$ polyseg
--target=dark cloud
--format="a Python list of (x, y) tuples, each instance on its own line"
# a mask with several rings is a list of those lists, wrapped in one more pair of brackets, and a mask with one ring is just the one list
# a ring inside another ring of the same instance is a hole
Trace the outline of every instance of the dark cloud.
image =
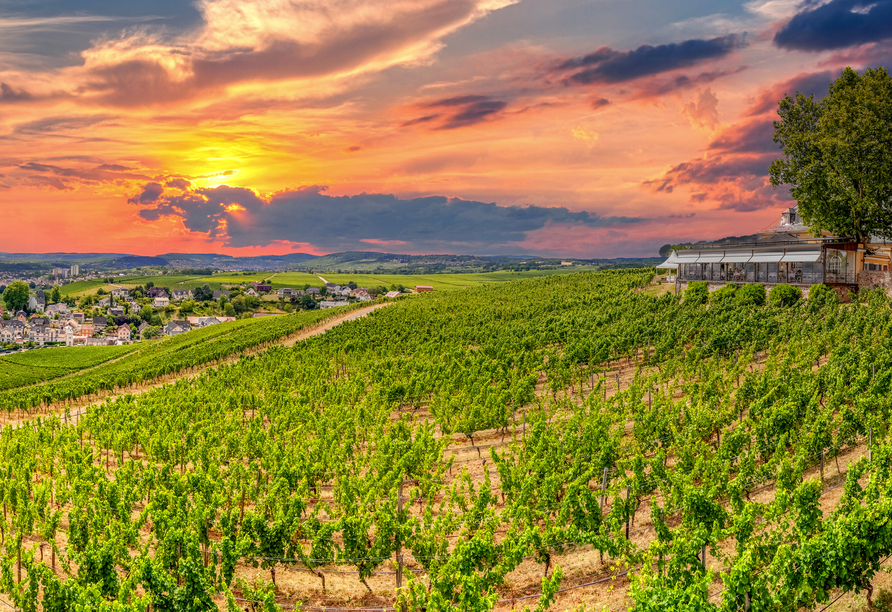
[(715, 203), (717, 208), (742, 212), (789, 206), (791, 201), (788, 189), (773, 189), (768, 180), (767, 169), (774, 156), (747, 156), (727, 155), (706, 159), (695, 159), (676, 165), (659, 180), (646, 182), (645, 185), (654, 191), (670, 193), (677, 187), (685, 187), (692, 190), (692, 200), (699, 202), (709, 201)]
[(792, 18), (774, 37), (774, 42), (778, 47), (791, 50), (820, 51), (831, 49), (839, 49), (892, 38), (892, 0), (831, 0), (829, 3), (801, 12)]
[(81, 137), (84, 130), (98, 125), (110, 119), (110, 115), (85, 115), (53, 116), (19, 124), (15, 129), (15, 133), (31, 135), (64, 135), (69, 132)]
[(129, 203), (134, 204), (150, 204), (157, 201), (163, 192), (163, 186), (158, 183), (153, 182), (145, 185), (141, 193), (137, 196), (128, 200)]
[(91, 184), (106, 182), (120, 183), (133, 180), (146, 180), (150, 178), (145, 174), (137, 170), (117, 164), (101, 164), (92, 168), (74, 168), (36, 162), (27, 162), (18, 165), (20, 169), (28, 171), (54, 175), (81, 182)]
[(173, 178), (168, 180), (165, 184), (166, 186), (182, 190), (186, 190), (193, 186), (191, 182), (184, 178)]
[(785, 95), (800, 92), (820, 98), (827, 94), (828, 85), (836, 76), (830, 71), (801, 74), (763, 89), (743, 115), (743, 121), (727, 127), (714, 137), (706, 149), (707, 156), (695, 158), (676, 165), (658, 179), (642, 183), (645, 187), (655, 192), (672, 193), (677, 187), (691, 190), (691, 199), (697, 202), (714, 202), (718, 208), (743, 212), (790, 205), (792, 201), (787, 188), (773, 188), (768, 181), (768, 166), (782, 154), (777, 144), (773, 142), (775, 112), (778, 102)]
[(401, 127), (408, 127), (414, 125), (425, 123), (432, 121), (436, 119), (441, 116), (439, 114), (430, 115), (424, 116), (409, 120), (401, 124)]
[(618, 51), (605, 47), (585, 56), (564, 61), (557, 68), (562, 71), (582, 69), (566, 77), (564, 83), (587, 85), (599, 83), (619, 83), (694, 65), (700, 62), (724, 57), (736, 49), (746, 45), (745, 35), (731, 34), (709, 40), (695, 39), (682, 42), (655, 46), (645, 45), (630, 51)]
[(6, 83), (0, 82), (0, 103), (11, 102), (30, 101), (33, 97), (31, 94), (24, 90), (19, 89), (15, 89)]
[(690, 190), (692, 200), (696, 202), (713, 202), (717, 208), (745, 212), (768, 208), (789, 206), (791, 201), (788, 189), (776, 189), (771, 186), (768, 177), (768, 166), (780, 155), (780, 151), (772, 139), (773, 125), (770, 117), (761, 117), (727, 127), (712, 140), (707, 148), (708, 156), (689, 160), (676, 165), (659, 179), (645, 182), (644, 186), (657, 193), (671, 193), (676, 189), (686, 188)]
[(732, 70), (718, 70), (702, 72), (694, 76), (680, 75), (670, 78), (656, 78), (642, 84), (637, 93), (633, 94), (633, 98), (644, 98), (659, 97), (674, 91), (704, 86), (719, 78), (738, 73), (746, 69), (745, 65)]
[(427, 104), (428, 107), (448, 107), (473, 105), (479, 103), (487, 102), (491, 99), (487, 96), (479, 95), (466, 95), (443, 99)]
[(64, 190), (71, 189), (65, 180), (55, 177), (50, 177), (39, 175), (32, 175), (27, 178), (27, 182), (36, 186), (45, 186), (52, 187), (58, 190)]
[(819, 72), (799, 74), (788, 80), (774, 85), (762, 91), (755, 101), (746, 112), (746, 116), (753, 116), (776, 110), (779, 102), (786, 95), (794, 96), (798, 92), (808, 95), (814, 95), (816, 99), (822, 99), (828, 92), (829, 85), (838, 75), (831, 71), (823, 71)]
[(309, 187), (277, 193), (266, 201), (250, 189), (222, 186), (216, 188), (200, 189), (182, 196), (160, 197), (154, 207), (141, 209), (140, 215), (147, 220), (155, 220), (166, 215), (180, 216), (189, 230), (222, 239), (231, 247), (260, 246), (282, 241), (310, 243), (323, 249), (342, 250), (362, 247), (362, 243), (402, 241), (414, 248), (450, 247), (452, 252), (496, 247), (523, 241), (529, 233), (553, 225), (579, 226), (592, 228), (635, 223), (644, 219), (624, 217), (600, 217), (590, 212), (574, 212), (562, 207), (520, 206), (505, 207), (494, 204), (437, 196), (403, 199), (387, 194), (361, 194), (353, 196), (328, 196), (321, 187)]
[(427, 115), (401, 123), (401, 127), (430, 123), (439, 120), (431, 129), (438, 130), (447, 130), (470, 126), (492, 119), (507, 107), (507, 102), (482, 95), (466, 95), (437, 100), (423, 105), (423, 109), (445, 109), (438, 113)]
[(592, 108), (597, 110), (598, 109), (608, 105), (612, 102), (605, 98), (598, 98), (593, 100), (591, 104)]
[(723, 153), (745, 153), (762, 154), (769, 153), (777, 156), (780, 152), (778, 145), (773, 142), (774, 128), (772, 118), (766, 119), (756, 119), (742, 123), (731, 125), (720, 133), (708, 146), (708, 151)]

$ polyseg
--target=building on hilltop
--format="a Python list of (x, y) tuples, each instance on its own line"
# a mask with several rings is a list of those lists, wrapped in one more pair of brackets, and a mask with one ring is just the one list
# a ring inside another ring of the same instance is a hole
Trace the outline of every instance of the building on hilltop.
[(684, 291), (690, 281), (707, 281), (710, 292), (727, 283), (760, 283), (769, 289), (778, 284), (799, 285), (806, 292), (811, 285), (822, 284), (834, 287), (844, 296), (850, 290), (880, 286), (892, 291), (892, 245), (876, 238), (866, 245), (827, 234), (815, 237), (799, 216), (797, 206), (783, 211), (779, 220), (759, 232), (756, 240), (748, 242), (726, 242), (695, 245), (691, 248), (673, 251), (667, 260), (657, 267), (663, 269), (677, 269), (676, 293)]

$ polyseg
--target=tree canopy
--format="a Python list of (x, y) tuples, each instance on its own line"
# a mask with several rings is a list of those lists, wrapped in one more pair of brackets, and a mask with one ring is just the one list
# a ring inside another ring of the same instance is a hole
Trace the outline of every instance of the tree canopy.
[(820, 101), (797, 92), (796, 97), (786, 96), (779, 103), (780, 120), (774, 122), (774, 141), (780, 145), (785, 156), (771, 164), (769, 172), (772, 185), (790, 184), (792, 196), (798, 201), (801, 218), (816, 232), (825, 231), (863, 243), (869, 242), (871, 235), (892, 240), (892, 78), (884, 67), (879, 67), (860, 74), (848, 67), (830, 87), (828, 95)]
[(22, 281), (14, 281), (3, 291), (3, 299), (8, 309), (14, 311), (22, 310), (27, 306), (30, 292), (28, 284)]

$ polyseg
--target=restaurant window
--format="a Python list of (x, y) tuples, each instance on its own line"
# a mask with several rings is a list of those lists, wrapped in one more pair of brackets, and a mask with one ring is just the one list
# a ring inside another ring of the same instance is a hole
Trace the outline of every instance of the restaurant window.
[(833, 252), (828, 259), (828, 272), (832, 274), (840, 274), (842, 266), (842, 258), (838, 252)]

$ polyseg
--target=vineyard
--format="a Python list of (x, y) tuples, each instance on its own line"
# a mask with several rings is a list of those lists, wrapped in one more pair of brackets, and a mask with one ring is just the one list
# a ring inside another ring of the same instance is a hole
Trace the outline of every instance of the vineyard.
[[(838, 304), (834, 293), (813, 290), (811, 299), (783, 307), (756, 304), (746, 293), (707, 302), (644, 292), (653, 270), (559, 275), (406, 299), (288, 348), (278, 346), (154, 390), (101, 403), (81, 415), (43, 416), (1, 433), (0, 599), (22, 610), (277, 610), (487, 610), (572, 608), (582, 600), (593, 609), (736, 611), (814, 610), (846, 592), (877, 596), (872, 584), (892, 550), (892, 442), (888, 426), (892, 400), (892, 303), (883, 293), (866, 293), (859, 304)], [(172, 359), (183, 367), (261, 342), (273, 332), (259, 328), (248, 337), (211, 334), (203, 341), (120, 367), (72, 391), (64, 385), (0, 394), (2, 405), (13, 409), (71, 397), (97, 384), (118, 385), (159, 375)], [(273, 318), (269, 325), (307, 325), (309, 318)]]
[[(30, 352), (0, 359), (0, 411), (12, 412), (17, 410), (32, 412), (39, 408), (134, 385), (172, 375), (238, 354), (248, 349), (264, 345), (290, 335), (334, 315), (359, 308), (361, 303), (348, 308), (310, 311), (291, 315), (240, 320), (207, 327), (156, 341), (118, 347), (63, 347)], [(105, 362), (80, 374), (56, 381), (50, 380)]]
[(133, 351), (136, 348), (132, 345), (119, 346), (79, 347), (75, 349), (60, 347), (29, 351), (0, 357), (0, 391), (34, 384), (74, 373), (113, 360)]

